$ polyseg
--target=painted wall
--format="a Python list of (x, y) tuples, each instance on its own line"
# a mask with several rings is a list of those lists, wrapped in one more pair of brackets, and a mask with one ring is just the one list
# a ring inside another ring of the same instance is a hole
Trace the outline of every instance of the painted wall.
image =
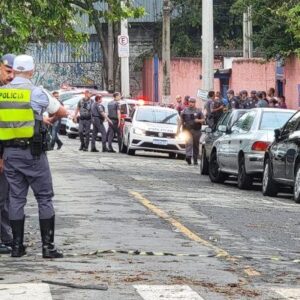
[(272, 61), (265, 64), (262, 59), (234, 59), (232, 66), (232, 73), (230, 83), (230, 87), (236, 92), (243, 90), (247, 90), (249, 93), (251, 90), (262, 91), (267, 91), (270, 87), (276, 88), (276, 63)]
[[(183, 96), (188, 95), (196, 97), (198, 89), (202, 88), (202, 82), (201, 78), (202, 70), (202, 64), (200, 59), (194, 58), (173, 58), (171, 62), (171, 101), (175, 104), (175, 99), (177, 95)], [(143, 92), (145, 97), (151, 101), (154, 99), (154, 88), (153, 59), (151, 58), (144, 61), (143, 82)], [(160, 62), (159, 81), (159, 96), (161, 100), (162, 91), (163, 79), (162, 65)], [(219, 79), (215, 79), (214, 84), (214, 88), (217, 92), (220, 90), (220, 83)], [(222, 62), (216, 59), (215, 64), (215, 68), (222, 68)]]
[(286, 102), (289, 108), (299, 109), (300, 105), (300, 59), (295, 56), (293, 56), (286, 60), (286, 62), (284, 68), (285, 87), (284, 90), (285, 90)]

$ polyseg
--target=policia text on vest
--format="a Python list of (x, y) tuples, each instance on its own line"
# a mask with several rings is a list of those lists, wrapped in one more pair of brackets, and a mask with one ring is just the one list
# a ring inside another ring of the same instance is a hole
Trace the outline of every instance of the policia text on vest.
[(32, 138), (34, 134), (34, 129), (35, 121), (34, 112), (31, 106), (30, 99), (31, 101), (31, 91), (24, 89), (0, 89), (0, 140), (5, 141), (22, 138)]

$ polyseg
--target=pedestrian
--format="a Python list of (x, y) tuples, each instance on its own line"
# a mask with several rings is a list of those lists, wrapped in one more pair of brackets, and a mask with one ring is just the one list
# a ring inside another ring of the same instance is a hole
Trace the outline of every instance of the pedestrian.
[(215, 95), (215, 98), (219, 101), (224, 105), (224, 109), (227, 109), (229, 102), (227, 99), (222, 96), (221, 92), (217, 91)]
[(268, 101), (270, 105), (274, 105), (274, 103), (278, 102), (278, 98), (276, 97), (275, 96), (275, 89), (271, 87), (272, 88), (269, 88), (268, 92), (267, 90)]
[(98, 94), (95, 98), (95, 102), (92, 105), (92, 119), (93, 129), (91, 147), (91, 152), (98, 152), (100, 151), (96, 149), (96, 140), (98, 133), (101, 133), (102, 147), (102, 152), (107, 152), (108, 150), (106, 145), (107, 137), (107, 133), (104, 125), (104, 121), (109, 121), (107, 122), (111, 123), (111, 120), (106, 115), (104, 106), (102, 104), (102, 96)]
[(269, 106), (268, 102), (264, 99), (264, 93), (262, 92), (258, 92), (257, 96), (258, 98), (257, 106), (258, 108), (262, 108), (269, 107)]
[(244, 104), (244, 108), (247, 109), (251, 109), (256, 107), (258, 99), (257, 98), (257, 92), (254, 90), (252, 90), (250, 94), (250, 97), (247, 98)]
[(244, 109), (248, 109), (250, 108), (248, 104), (248, 92), (246, 90), (242, 90), (241, 92), (240, 90), (240, 99), (241, 99), (240, 103), (240, 107)]
[(206, 122), (209, 127), (213, 129), (222, 115), (223, 114), (224, 106), (222, 102), (215, 97), (215, 93), (214, 91), (210, 91), (208, 94), (208, 100), (205, 105), (206, 117)]
[(189, 101), (190, 97), (191, 96), (187, 95), (184, 97), (184, 101), (183, 106), (185, 108), (189, 107)]
[(181, 130), (182, 126), (183, 131), (187, 133), (188, 138), (186, 142), (186, 160), (189, 165), (191, 165), (193, 157), (194, 166), (198, 164), (199, 148), (200, 139), (201, 135), (201, 128), (205, 121), (204, 115), (202, 113), (196, 106), (196, 99), (191, 97), (189, 100), (189, 106), (182, 111), (180, 120), (177, 131), (178, 135)]
[[(8, 211), (9, 203), (9, 186), (3, 171), (3, 161), (0, 157), (0, 254), (8, 254), (11, 252), (12, 240), (13, 240), (11, 228), (9, 221), (9, 215)], [(0, 86), (6, 85), (13, 80), (13, 63), (16, 55), (10, 54), (6, 54), (1, 58), (0, 65)], [(1, 142), (0, 145), (1, 148)]]
[(267, 97), (267, 93), (264, 91), (261, 92), (262, 94), (263, 101), (264, 99), (268, 104), (269, 106), (269, 101)]
[(185, 108), (182, 102), (182, 97), (181, 95), (177, 95), (176, 98), (176, 109), (180, 115), (181, 113), (184, 109)]
[(240, 107), (239, 103), (239, 99), (236, 97), (234, 91), (231, 89), (230, 88), (227, 92), (228, 104), (228, 108), (229, 110), (234, 109), (239, 109)]
[[(56, 119), (67, 115), (66, 110), (56, 101), (45, 93), (42, 88), (34, 86), (31, 81), (34, 73), (34, 62), (32, 57), (27, 55), (20, 55), (15, 58), (13, 65), (15, 77), (12, 82), (2, 88), (0, 95), (0, 119), (4, 120), (10, 115), (9, 121), (4, 125), (0, 124), (0, 140), (2, 141), (3, 149), (1, 156), (4, 160), (4, 173), (8, 181), (10, 188), (9, 196), (10, 200), (9, 209), (10, 224), (12, 228), (13, 238), (11, 257), (20, 257), (26, 254), (25, 247), (23, 244), (25, 219), (24, 208), (26, 204), (29, 185), (33, 191), (38, 204), (39, 212), (39, 219), (42, 242), (42, 250), (43, 258), (60, 258), (64, 256), (57, 250), (54, 244), (55, 214), (52, 201), (53, 195), (53, 189), (50, 169), (45, 150), (48, 150), (45, 126), (43, 122), (53, 123)], [(43, 118), (43, 112), (48, 111), (50, 118)], [(6, 99), (10, 99), (9, 104)]]
[(279, 99), (279, 107), (283, 109), (287, 109), (286, 100), (285, 96), (280, 96)]
[[(53, 150), (55, 146), (56, 143), (57, 145), (57, 150), (59, 150), (62, 148), (63, 144), (59, 137), (59, 132), (61, 125), (61, 119), (58, 119), (51, 127), (51, 143), (50, 148)], [(52, 94), (53, 97), (62, 105), (64, 104), (59, 100), (59, 92), (55, 91)]]
[(116, 152), (113, 148), (112, 143), (115, 135), (117, 136), (119, 152), (121, 151), (122, 136), (121, 135), (121, 114), (120, 105), (119, 103), (121, 99), (121, 95), (118, 91), (113, 94), (114, 99), (110, 102), (108, 104), (108, 118), (112, 121), (109, 125), (108, 132), (108, 152), (116, 153), (114, 152)]
[(91, 110), (93, 102), (91, 98), (92, 94), (88, 89), (84, 93), (84, 98), (83, 98), (78, 102), (76, 110), (74, 115), (73, 120), (76, 124), (78, 113), (79, 115), (79, 130), (80, 146), (79, 151), (88, 151), (90, 139), (91, 124), (92, 122)]

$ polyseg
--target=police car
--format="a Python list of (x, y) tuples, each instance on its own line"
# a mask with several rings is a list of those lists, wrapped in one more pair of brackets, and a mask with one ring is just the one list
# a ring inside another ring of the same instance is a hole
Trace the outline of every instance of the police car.
[(165, 107), (147, 106), (137, 106), (131, 118), (125, 118), (125, 125), (123, 129), (123, 134), (121, 151), (130, 155), (134, 155), (137, 150), (168, 153), (170, 158), (175, 158), (177, 154), (181, 155), (185, 155), (185, 146), (186, 138), (183, 133), (177, 134), (177, 130), (179, 119), (179, 115), (177, 110)]

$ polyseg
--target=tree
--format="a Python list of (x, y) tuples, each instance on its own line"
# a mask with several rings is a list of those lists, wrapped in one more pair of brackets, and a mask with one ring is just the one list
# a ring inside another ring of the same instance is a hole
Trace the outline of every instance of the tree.
[[(120, 33), (120, 20), (127, 18), (138, 18), (145, 13), (144, 7), (136, 7), (133, 5), (133, 1), (127, 0), (125, 6), (121, 5), (122, 0), (102, 0), (98, 1), (90, 0), (69, 0), (76, 6), (89, 15), (90, 25), (94, 25), (97, 36), (100, 43), (103, 54), (104, 74), (105, 83), (107, 88), (112, 91), (115, 89), (119, 65), (118, 50), (118, 36)], [(107, 4), (107, 9), (101, 9), (96, 5), (101, 2)]]
[(76, 21), (76, 16), (79, 9), (71, 5), (69, 1), (65, 0), (11, 0), (3, 1), (0, 1), (0, 35), (1, 39), (0, 48), (0, 54), (9, 53), (7, 52), (19, 53), (24, 52), (30, 42), (42, 43), (60, 40), (64, 40), (79, 45), (85, 40), (85, 36), (76, 32), (75, 31), (73, 26)]
[[(231, 10), (232, 13), (239, 16), (246, 10), (247, 6), (252, 5), (254, 32), (253, 39), (255, 48), (262, 51), (265, 55), (267, 59), (276, 58), (283, 58), (288, 56), (292, 53), (299, 52), (300, 47), (299, 28), (299, 0), (293, 0), (286, 1), (278, 0), (236, 0)], [(295, 20), (292, 18), (298, 16)]]

